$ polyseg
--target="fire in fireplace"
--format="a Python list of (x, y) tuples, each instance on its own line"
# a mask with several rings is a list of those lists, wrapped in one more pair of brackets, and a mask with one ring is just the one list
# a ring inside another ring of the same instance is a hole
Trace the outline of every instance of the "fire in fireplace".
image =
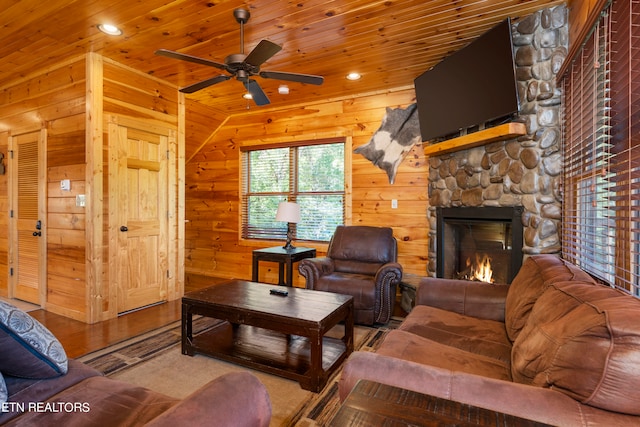
[(492, 283), (510, 283), (522, 264), (523, 229), (521, 219), (523, 207), (461, 207), (459, 208), (437, 208), (437, 214), (436, 247), (437, 259), (437, 277), (446, 278), (474, 280)]

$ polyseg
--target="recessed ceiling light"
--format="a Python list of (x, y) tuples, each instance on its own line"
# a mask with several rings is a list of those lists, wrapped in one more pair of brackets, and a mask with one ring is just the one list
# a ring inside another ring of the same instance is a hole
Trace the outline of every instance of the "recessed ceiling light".
[(99, 24), (97, 27), (100, 31), (106, 34), (111, 35), (117, 36), (118, 35), (122, 35), (123, 31), (116, 26), (111, 24), (106, 24), (102, 23), (104, 24)]
[(286, 85), (280, 85), (278, 88), (278, 93), (284, 95), (289, 94), (289, 87)]
[(252, 99), (252, 95), (250, 93), (246, 93), (242, 95), (243, 98), (248, 100)]
[(359, 73), (355, 72), (351, 72), (345, 77), (349, 80), (356, 81), (354, 80), (358, 80), (363, 76)]

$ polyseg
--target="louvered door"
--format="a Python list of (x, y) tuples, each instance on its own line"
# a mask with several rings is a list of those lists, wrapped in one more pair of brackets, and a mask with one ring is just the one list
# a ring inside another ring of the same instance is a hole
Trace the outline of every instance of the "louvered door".
[(12, 185), (12, 221), (11, 280), (13, 288), (13, 297), (39, 305), (44, 304), (46, 255), (46, 236), (44, 232), (45, 207), (44, 198), (44, 160), (43, 151), (44, 131), (38, 131), (12, 137), (13, 156)]

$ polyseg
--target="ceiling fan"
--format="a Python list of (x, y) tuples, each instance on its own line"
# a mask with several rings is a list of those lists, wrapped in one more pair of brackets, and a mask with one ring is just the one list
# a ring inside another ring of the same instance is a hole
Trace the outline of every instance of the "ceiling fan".
[(240, 53), (227, 56), (224, 63), (220, 63), (201, 58), (164, 49), (157, 50), (155, 54), (167, 57), (209, 66), (224, 70), (231, 75), (221, 75), (181, 88), (180, 91), (184, 93), (191, 93), (230, 79), (233, 77), (242, 82), (254, 101), (259, 106), (269, 104), (269, 100), (257, 81), (250, 77), (257, 76), (268, 79), (274, 79), (318, 85), (323, 84), (324, 78), (319, 76), (304, 74), (273, 71), (261, 71), (260, 66), (283, 48), (267, 40), (262, 40), (248, 55), (244, 55), (244, 24), (251, 18), (248, 10), (239, 8), (233, 11), (234, 17), (240, 25)]

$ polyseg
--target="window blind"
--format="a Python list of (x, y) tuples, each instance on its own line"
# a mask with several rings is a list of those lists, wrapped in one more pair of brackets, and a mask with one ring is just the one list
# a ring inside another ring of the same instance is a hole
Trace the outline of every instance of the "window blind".
[(317, 241), (328, 241), (334, 233), (336, 226), (344, 223), (346, 202), (345, 165), (345, 138), (337, 138), (267, 146), (244, 148), (242, 153), (241, 228), (242, 238), (253, 239), (281, 240), (286, 238), (288, 224), (274, 221), (278, 204), (283, 200), (299, 203), (302, 217), (300, 223), (294, 224), (292, 231), (296, 240)]
[(640, 1), (615, 0), (607, 7), (562, 80), (564, 121), (563, 144), (565, 162), (562, 245), (563, 257), (573, 262), (608, 284), (638, 296), (640, 279), (640, 45)]

